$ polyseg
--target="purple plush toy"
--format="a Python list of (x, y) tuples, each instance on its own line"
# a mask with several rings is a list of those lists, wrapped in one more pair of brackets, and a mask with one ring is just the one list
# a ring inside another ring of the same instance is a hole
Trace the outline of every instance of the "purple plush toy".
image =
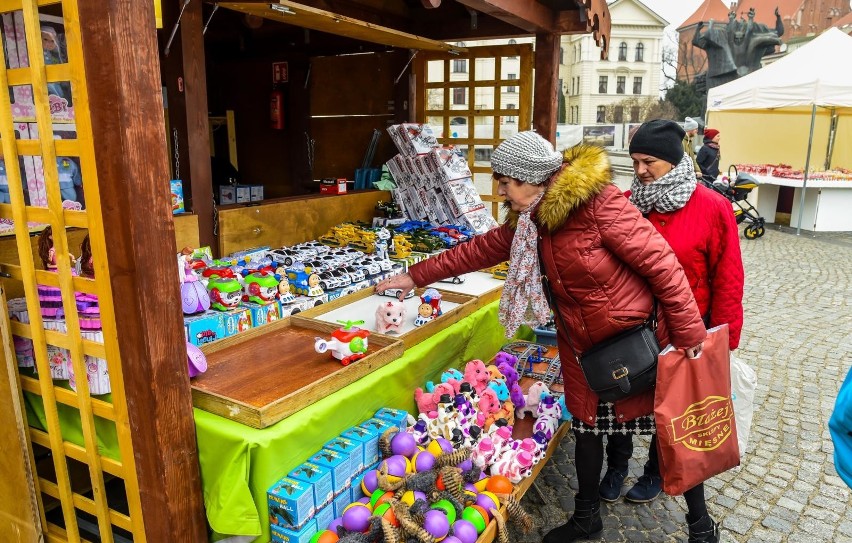
[(495, 363), (500, 371), (504, 376), (506, 380), (506, 386), (508, 387), (511, 401), (516, 408), (524, 407), (526, 402), (523, 392), (519, 384), (519, 375), (516, 370), (517, 358), (511, 354), (500, 351), (495, 357)]

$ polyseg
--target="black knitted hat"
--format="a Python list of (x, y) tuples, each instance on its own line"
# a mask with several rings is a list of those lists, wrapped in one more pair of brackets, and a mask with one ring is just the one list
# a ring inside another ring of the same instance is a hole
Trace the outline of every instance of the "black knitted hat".
[(679, 164), (684, 155), (682, 141), (686, 132), (675, 122), (662, 119), (655, 119), (642, 124), (635, 133), (629, 144), (629, 154), (640, 153), (650, 155), (675, 165)]

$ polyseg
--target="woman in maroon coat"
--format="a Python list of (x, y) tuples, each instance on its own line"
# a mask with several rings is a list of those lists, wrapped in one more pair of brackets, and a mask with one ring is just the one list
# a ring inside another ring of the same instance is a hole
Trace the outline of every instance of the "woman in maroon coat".
[[(377, 291), (400, 287), (402, 296), (413, 288), (510, 260), (509, 268), (498, 315), (510, 338), (522, 324), (536, 326), (548, 321), (549, 311), (542, 287), (540, 266), (549, 279), (562, 319), (556, 336), (562, 360), (574, 360), (568, 337), (579, 353), (647, 319), (656, 297), (659, 308), (658, 339), (662, 345), (671, 343), (697, 358), (707, 334), (685, 274), (667, 242), (611, 182), (610, 164), (604, 149), (581, 145), (559, 154), (550, 143), (533, 132), (522, 132), (498, 145), (491, 158), (499, 195), (505, 198), (509, 211), (504, 225), (410, 268), (409, 273), (390, 278), (377, 285)], [(653, 433), (653, 389), (612, 404), (601, 402), (587, 384), (578, 363), (562, 365), (567, 407), (572, 412), (579, 491), (575, 499), (575, 511), (567, 523), (546, 534), (545, 543), (567, 542), (599, 536), (602, 531), (598, 491), (599, 476), (603, 462), (603, 435), (614, 432)], [(706, 511), (702, 487), (688, 503)]]

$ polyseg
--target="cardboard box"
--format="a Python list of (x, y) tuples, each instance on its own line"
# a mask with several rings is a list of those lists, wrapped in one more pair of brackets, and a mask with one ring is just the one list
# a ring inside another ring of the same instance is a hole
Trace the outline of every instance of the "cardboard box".
[[(35, 367), (35, 363), (33, 347), (33, 343), (31, 339), (21, 337), (13, 335), (13, 343), (18, 367), (28, 368)], [(8, 300), (7, 304), (10, 320), (15, 320), (22, 323), (29, 323), (28, 311), (25, 298), (17, 298)]]
[[(86, 378), (90, 395), (102, 395), (111, 393), (111, 387), (107, 363), (105, 359), (97, 358), (89, 355), (85, 355), (84, 362), (86, 369)], [(82, 331), (81, 335), (83, 339), (103, 343), (104, 340), (102, 331)], [(69, 386), (75, 391), (77, 391), (77, 380), (73, 365), (69, 359), (68, 367), (69, 377)]]
[(462, 220), (477, 234), (482, 234), (490, 230), (499, 226), (495, 219), (486, 209), (483, 208), (472, 211), (466, 213), (462, 216)]
[(474, 184), (472, 178), (463, 178), (447, 182), (446, 186), (448, 190), (446, 195), (454, 201), (460, 212), (462, 214), (479, 209), (484, 209), (484, 204)]
[(316, 464), (330, 468), (332, 476), (332, 484), (335, 494), (339, 492), (350, 484), (353, 473), (351, 469), (349, 455), (344, 454), (330, 449), (322, 449), (308, 460), (308, 462)]
[(380, 458), (378, 448), (378, 442), (374, 431), (359, 426), (355, 426), (341, 433), (341, 436), (351, 441), (361, 442), (362, 458), (362, 462), (364, 466), (368, 466), (378, 462)]
[(229, 337), (249, 330), (252, 326), (251, 314), (249, 309), (241, 306), (225, 312), (220, 312), (223, 318), (223, 337)]
[(250, 186), (246, 185), (236, 185), (236, 203), (240, 204), (243, 203), (251, 203), (251, 190)]
[(437, 140), (431, 127), (429, 124), (407, 123), (389, 126), (388, 131), (397, 148), (402, 155), (409, 156), (414, 156), (428, 153), (434, 148), (439, 147)]
[(331, 503), (334, 495), (332, 484), (332, 476), (330, 468), (309, 462), (305, 462), (296, 468), (288, 474), (289, 478), (303, 482), (311, 486), (314, 497), (314, 505), (317, 510)]
[(219, 205), (236, 204), (236, 187), (232, 185), (219, 185)]
[(271, 526), (271, 541), (274, 543), (310, 543), (313, 536), (317, 531), (316, 521), (312, 517), (304, 526), (297, 530), (290, 529), (273, 524)]
[(320, 532), (326, 529), (335, 518), (333, 503), (329, 503), (327, 506), (323, 507), (316, 512), (314, 518), (317, 525), (317, 531)]
[(183, 213), (185, 211), (184, 200), (184, 195), (181, 180), (171, 180), (170, 183), (172, 206), (172, 210), (173, 214)]
[(251, 302), (243, 302), (242, 306), (250, 311), (251, 326), (256, 327), (279, 320), (281, 317), (281, 307), (277, 301), (274, 301), (268, 304), (258, 304)]
[(264, 185), (250, 185), (250, 202), (259, 202), (264, 200)]
[(310, 485), (284, 476), (272, 486), (267, 492), (270, 520), (272, 524), (281, 527), (300, 529), (305, 526), (314, 513), (314, 495)]
[(224, 318), (223, 313), (213, 310), (209, 310), (197, 315), (183, 317), (188, 341), (194, 345), (199, 346), (221, 339), (225, 337)]
[(351, 490), (349, 486), (344, 487), (340, 493), (336, 495), (333, 501), (333, 507), (335, 518), (342, 516), (344, 509), (352, 502), (351, 497)]
[(462, 154), (453, 149), (445, 147), (440, 147), (432, 150), (429, 156), (434, 163), (434, 167), (444, 181), (449, 181), (462, 178), (471, 178), (473, 175), (466, 160)]
[(347, 191), (347, 184), (345, 179), (326, 178), (321, 180), (320, 189), (320, 194), (345, 194)]
[(378, 441), (382, 434), (387, 430), (394, 426), (390, 423), (382, 419), (372, 418), (364, 422), (359, 427), (371, 433), (371, 437), (364, 442), (365, 454), (366, 459), (380, 458), (379, 446)]
[(357, 474), (363, 470), (365, 466), (364, 462), (363, 445), (360, 441), (353, 441), (341, 436), (339, 436), (324, 444), (323, 448), (333, 450), (349, 456), (351, 472), (349, 476), (350, 481)]
[[(51, 374), (51, 378), (55, 380), (68, 380), (71, 375), (70, 369), (71, 367), (70, 350), (49, 344), (47, 346), (47, 353)], [(66, 333), (66, 325), (64, 320), (58, 319), (44, 319), (43, 324), (45, 329)]]
[(388, 408), (381, 408), (375, 413), (374, 417), (391, 423), (401, 431), (405, 431), (408, 425), (408, 412), (404, 410)]

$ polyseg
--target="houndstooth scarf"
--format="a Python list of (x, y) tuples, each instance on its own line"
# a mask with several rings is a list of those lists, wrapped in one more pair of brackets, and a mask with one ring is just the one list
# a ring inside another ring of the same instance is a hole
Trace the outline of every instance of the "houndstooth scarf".
[(506, 328), (506, 337), (513, 337), (522, 324), (537, 327), (546, 323), (550, 316), (549, 307), (542, 287), (537, 246), (537, 229), (531, 218), (531, 212), (545, 194), (543, 192), (533, 203), (520, 213), (510, 252), (509, 268), (499, 306), (499, 321)]
[(666, 174), (648, 185), (643, 185), (635, 175), (631, 188), (630, 200), (644, 215), (653, 209), (662, 213), (668, 213), (684, 207), (696, 188), (697, 182), (692, 159), (685, 153), (679, 164)]

